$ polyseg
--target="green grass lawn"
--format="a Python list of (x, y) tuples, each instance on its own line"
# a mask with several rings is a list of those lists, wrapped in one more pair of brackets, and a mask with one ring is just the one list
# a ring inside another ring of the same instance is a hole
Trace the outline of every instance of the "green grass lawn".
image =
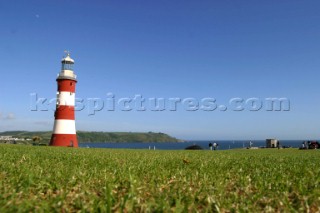
[(303, 151), (292, 149), (282, 149), (210, 151), (173, 151), (90, 149), (82, 148), (78, 149), (50, 147), (38, 147), (18, 145), (0, 145), (0, 212), (74, 212), (79, 211), (86, 212), (90, 211), (113, 212), (196, 212), (242, 212), (307, 211), (314, 212), (319, 211), (320, 201), (320, 151), (315, 150)]

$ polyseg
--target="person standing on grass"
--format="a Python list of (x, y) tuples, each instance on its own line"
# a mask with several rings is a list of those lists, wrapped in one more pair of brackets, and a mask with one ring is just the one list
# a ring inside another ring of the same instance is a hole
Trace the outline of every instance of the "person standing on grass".
[(218, 143), (214, 142), (213, 147), (214, 150), (218, 149), (217, 148), (217, 144)]
[(209, 145), (209, 149), (212, 150), (212, 147), (213, 145), (210, 141)]

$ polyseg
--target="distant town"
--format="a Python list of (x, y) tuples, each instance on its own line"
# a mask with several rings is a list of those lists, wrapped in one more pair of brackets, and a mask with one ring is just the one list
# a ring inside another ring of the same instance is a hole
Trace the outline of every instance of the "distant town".
[(9, 142), (13, 143), (17, 141), (32, 141), (32, 139), (30, 138), (19, 138), (12, 136), (0, 136), (0, 141)]

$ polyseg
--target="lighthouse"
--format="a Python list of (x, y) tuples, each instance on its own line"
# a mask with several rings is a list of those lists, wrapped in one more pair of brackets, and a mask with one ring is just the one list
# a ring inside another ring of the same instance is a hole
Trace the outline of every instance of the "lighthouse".
[(56, 80), (58, 89), (57, 90), (57, 96), (56, 109), (54, 115), (55, 119), (54, 123), (53, 132), (50, 142), (50, 146), (78, 147), (78, 143), (76, 134), (75, 121), (75, 89), (77, 81), (73, 70), (74, 60), (70, 57), (70, 53), (66, 51), (66, 56), (61, 60), (62, 65), (61, 70)]

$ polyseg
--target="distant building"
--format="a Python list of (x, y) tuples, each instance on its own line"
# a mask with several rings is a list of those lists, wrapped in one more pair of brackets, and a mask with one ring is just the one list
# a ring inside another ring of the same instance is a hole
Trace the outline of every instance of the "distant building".
[(274, 148), (278, 147), (279, 143), (280, 142), (276, 139), (266, 139), (266, 148)]
[(28, 138), (19, 138), (11, 136), (0, 136), (0, 141), (29, 141), (32, 139)]
[(0, 140), (8, 141), (13, 140), (15, 139), (11, 136), (0, 136)]

